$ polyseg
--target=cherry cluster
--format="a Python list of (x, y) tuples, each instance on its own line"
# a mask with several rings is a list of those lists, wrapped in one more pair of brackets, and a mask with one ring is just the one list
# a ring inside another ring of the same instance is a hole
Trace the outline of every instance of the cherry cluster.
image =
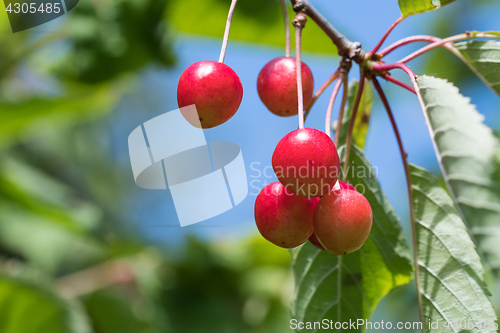
[[(285, 248), (295, 248), (308, 240), (318, 248), (339, 255), (351, 253), (359, 249), (365, 242), (370, 234), (373, 216), (369, 201), (351, 185), (339, 180), (340, 160), (335, 144), (327, 134), (312, 128), (300, 128), (291, 132), (281, 139), (274, 151), (272, 158), (273, 169), (279, 181), (267, 185), (258, 195), (255, 205), (255, 218), (258, 229), (264, 238), (278, 246)], [(293, 115), (298, 113), (296, 58), (282, 57), (270, 61), (260, 72), (257, 85), (260, 98), (270, 111), (281, 116)], [(302, 62), (301, 67), (303, 83), (303, 100), (306, 105), (313, 99), (313, 77), (308, 66)]]
[[(289, 56), (289, 42), (287, 46), (287, 56), (274, 59), (265, 65), (259, 74), (257, 82), (257, 90), (262, 101), (271, 112), (279, 116), (285, 117), (299, 115), (299, 129), (292, 131), (280, 140), (275, 149), (272, 158), (273, 169), (279, 181), (267, 185), (258, 195), (255, 204), (255, 218), (258, 229), (264, 238), (278, 246), (285, 248), (295, 248), (308, 240), (317, 247), (338, 255), (351, 253), (359, 249), (368, 238), (372, 227), (373, 214), (368, 200), (352, 186), (339, 180), (340, 161), (336, 146), (330, 137), (329, 126), (325, 133), (316, 129), (303, 127), (304, 119), (303, 106), (313, 102), (314, 81), (312, 73), (308, 66), (300, 60), (300, 34), (296, 58)], [(223, 63), (232, 14), (236, 0), (233, 0), (228, 18), (228, 22), (219, 61), (200, 61), (188, 67), (180, 77), (177, 94), (178, 104), (183, 115), (192, 125), (203, 128), (211, 128), (222, 124), (229, 120), (239, 108), (243, 94), (243, 87), (237, 74), (228, 66)], [(196, 105), (196, 114), (188, 114), (194, 109), (182, 107)]]

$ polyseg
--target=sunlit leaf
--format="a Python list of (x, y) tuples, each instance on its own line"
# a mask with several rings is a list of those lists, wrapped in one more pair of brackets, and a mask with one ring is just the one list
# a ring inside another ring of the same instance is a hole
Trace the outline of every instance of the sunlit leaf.
[(456, 0), (398, 0), (399, 6), (403, 17), (407, 17), (412, 15), (419, 14), (431, 11), (438, 9), (455, 1)]
[[(230, 40), (235, 40), (283, 47), (284, 54), (285, 38), (283, 20), (279, 0), (255, 0), (251, 1), (238, 1), (231, 24)], [(230, 2), (225, 0), (208, 0), (204, 1), (192, 0), (185, 0), (181, 1), (171, 1), (166, 12), (166, 16), (173, 25), (177, 31), (220, 38), (221, 44), (227, 18)], [(302, 47), (304, 51), (324, 53), (337, 53), (336, 47), (312, 19), (307, 21), (306, 27), (303, 31)], [(291, 21), (295, 14), (290, 6), (289, 15)], [(293, 27), (290, 23), (290, 28), (292, 32), (292, 46), (293, 44)], [(231, 49), (231, 41), (230, 44), (228, 53)]]
[(460, 215), (470, 230), (481, 254), (486, 260), (484, 264), (496, 274), (500, 274), (500, 204), (500, 160), (498, 156), (498, 141), (490, 128), (483, 124), (484, 116), (477, 112), (476, 107), (470, 103), (470, 99), (462, 96), (457, 88), (447, 81), (427, 76), (420, 76), (417, 81), (419, 87), (418, 91), (439, 162), (448, 188)]
[[(316, 248), (308, 242), (295, 251), (293, 265), (295, 288), (291, 309), (293, 318), (300, 322), (315, 322), (326, 318), (335, 322), (347, 322), (370, 318), (381, 300), (393, 289), (409, 282), (412, 277), (412, 268), (409, 251), (401, 231), (397, 216), (381, 189), (374, 170), (366, 159), (360, 149), (354, 146), (351, 150), (352, 169), (348, 173), (348, 181), (364, 194), (369, 201), (374, 215), (373, 227), (369, 238), (360, 250), (344, 256), (336, 256)], [(365, 327), (360, 327), (352, 332), (363, 332)], [(304, 332), (316, 332), (316, 329), (305, 329)], [(345, 150), (341, 147), (341, 153)]]
[(474, 40), (455, 44), (455, 46), (464, 56), (467, 60), (466, 64), (470, 67), (473, 72), (477, 74), (479, 78), (493, 90), (496, 94), (500, 96), (500, 42), (496, 41), (482, 41)]
[[(419, 270), (425, 328), (424, 332), (496, 332), (494, 325), (496, 317), (489, 299), (490, 294), (483, 279), (484, 270), (468, 232), (447, 192), (438, 184), (438, 180), (428, 172), (417, 167), (411, 166), (411, 177), (418, 246)], [(428, 327), (429, 322), (439, 321), (438, 325)], [(454, 327), (446, 328), (447, 323)]]

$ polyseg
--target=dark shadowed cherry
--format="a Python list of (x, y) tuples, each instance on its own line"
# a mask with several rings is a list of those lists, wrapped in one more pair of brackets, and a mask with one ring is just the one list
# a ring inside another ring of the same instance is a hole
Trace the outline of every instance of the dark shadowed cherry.
[(272, 163), (274, 171), (279, 181), (295, 194), (306, 197), (319, 197), (331, 190), (337, 181), (340, 165), (339, 157), (335, 146), (332, 140), (324, 133), (318, 130), (310, 128), (303, 128), (291, 132), (281, 139), (274, 151), (272, 158)]
[(337, 255), (349, 254), (359, 249), (366, 241), (369, 236), (372, 225), (373, 215), (371, 207), (367, 199), (360, 192), (344, 189), (343, 190), (333, 191), (321, 198), (316, 207), (314, 214), (314, 231), (318, 239), (323, 247), (330, 252)]
[(321, 244), (317, 238), (314, 232), (313, 233), (309, 239), (310, 242), (316, 247), (321, 250), (325, 250), (325, 249)]
[[(297, 84), (296, 65), (296, 59), (292, 57), (279, 57), (268, 62), (263, 68), (258, 76), (257, 87), (260, 98), (265, 105), (270, 111), (279, 116), (290, 116), (298, 114)], [(303, 96), (304, 105), (307, 106), (311, 101), (313, 97), (314, 83), (312, 73), (306, 64), (302, 62), (301, 70), (302, 72)]]
[(257, 197), (254, 210), (256, 223), (260, 233), (266, 239), (276, 245), (285, 248), (293, 248), (305, 243), (313, 232), (312, 222), (314, 209), (318, 201), (318, 198), (306, 198), (297, 196), (289, 191), (279, 182), (275, 182), (264, 187)]
[(211, 128), (222, 124), (228, 120), (235, 114), (239, 107), (243, 96), (243, 88), (240, 80), (236, 73), (228, 66), (223, 63), (215, 61), (199, 61), (189, 66), (182, 74), (179, 80), (177, 91), (177, 95), (178, 105), (180, 108), (194, 104), (197, 110), (197, 115), (188, 108), (182, 111), (184, 118), (194, 126), (199, 127), (200, 122), (202, 128)]

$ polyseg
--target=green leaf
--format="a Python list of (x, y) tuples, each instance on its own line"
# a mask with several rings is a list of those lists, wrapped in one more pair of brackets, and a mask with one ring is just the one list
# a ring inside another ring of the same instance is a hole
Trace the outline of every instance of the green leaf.
[(452, 198), (462, 219), (470, 229), (480, 253), (485, 260), (485, 266), (500, 277), (500, 218), (500, 160), (498, 153), (498, 141), (490, 128), (483, 124), (484, 116), (478, 113), (474, 105), (470, 104), (470, 100), (461, 95), (456, 87), (444, 80), (426, 76), (417, 78), (419, 96), (433, 141), (436, 153), (443, 175)]
[(466, 65), (486, 84), (496, 93), (500, 96), (500, 42), (494, 41), (481, 41), (476, 40), (472, 41), (458, 43), (453, 46), (466, 58)]
[(4, 101), (0, 101), (0, 149), (8, 145), (15, 143), (20, 140), (37, 138), (47, 133), (51, 133), (56, 129), (60, 130), (69, 127), (74, 124), (89, 121), (105, 114), (110, 111), (112, 106), (116, 101), (118, 96), (117, 92), (108, 85), (103, 85), (94, 87), (81, 86), (69, 88), (64, 97), (53, 98), (49, 99), (45, 98), (34, 98), (16, 103)]
[[(282, 47), (284, 54), (285, 40), (284, 26), (279, 0), (253, 0), (251, 1), (239, 1), (236, 6), (231, 26), (229, 48), (228, 52), (231, 52), (231, 40), (236, 40)], [(168, 20), (178, 31), (188, 33), (209, 36), (218, 38), (222, 41), (229, 8), (231, 1), (219, 0), (207, 0), (203, 1), (193, 0), (184, 0), (182, 1), (171, 1), (165, 13)], [(316, 24), (313, 20), (308, 20), (306, 27), (303, 31), (302, 46), (303, 51), (333, 54), (337, 54), (337, 50), (332, 42)], [(291, 20), (294, 14), (293, 10), (289, 6), (289, 15)], [(292, 47), (293, 45), (293, 27), (290, 23), (292, 35)]]
[[(415, 219), (417, 232), (419, 267), (424, 323), (439, 321), (439, 327), (430, 327), (424, 325), (424, 332), (497, 332), (493, 325), (496, 316), (489, 300), (490, 294), (483, 279), (484, 271), (474, 245), (451, 199), (446, 191), (440, 187), (436, 178), (428, 172), (415, 166), (410, 166)], [(462, 323), (488, 323), (490, 328), (482, 328), (467, 326), (468, 330), (460, 329)], [(447, 322), (454, 325), (454, 329), (444, 327)]]
[[(365, 82), (364, 88), (357, 115), (356, 116), (355, 125), (353, 131), (353, 142), (360, 148), (364, 149), (369, 128), (369, 124), (373, 105), (373, 89), (371, 85)], [(346, 140), (350, 119), (353, 113), (354, 102), (359, 88), (359, 80), (353, 80), (349, 83), (348, 94), (348, 103), (343, 118), (339, 142), (344, 143)], [(336, 127), (336, 123), (334, 122), (334, 127)]]
[[(369, 238), (360, 250), (344, 256), (336, 256), (316, 248), (308, 242), (295, 252), (293, 263), (295, 290), (291, 305), (292, 317), (300, 322), (315, 322), (327, 318), (336, 322), (370, 318), (381, 300), (393, 289), (409, 282), (412, 277), (412, 268), (410, 254), (395, 212), (389, 203), (378, 183), (375, 172), (359, 148), (353, 146), (350, 154), (352, 162), (348, 180), (369, 200), (374, 216), (373, 227)], [(315, 330), (306, 328), (305, 332), (315, 332)], [(360, 332), (365, 331), (361, 328), (352, 331)], [(343, 146), (339, 152), (345, 151)]]
[(425, 13), (431, 11), (438, 9), (455, 1), (456, 0), (398, 0), (399, 5), (403, 18), (413, 15)]
[(104, 251), (101, 245), (91, 238), (71, 231), (65, 226), (45, 216), (34, 213), (16, 205), (3, 202), (0, 205), (0, 242), (4, 248), (19, 254), (35, 266), (49, 272), (56, 272), (60, 270), (69, 271), (80, 268), (103, 256)]
[(63, 27), (66, 33), (71, 39), (68, 52), (61, 56), (56, 58), (55, 71), (63, 77), (87, 83), (97, 83), (113, 79), (122, 74), (135, 71), (150, 63), (155, 63), (167, 66), (172, 65), (174, 61), (170, 40), (171, 34), (168, 33), (166, 23), (163, 17), (167, 1), (144, 0), (138, 1), (132, 0), (105, 1), (98, 5), (87, 1), (81, 1), (71, 12), (71, 19), (66, 22), (67, 26)]
[(14, 203), (39, 216), (44, 216), (49, 218), (58, 224), (73, 232), (82, 234), (95, 228), (99, 222), (102, 214), (100, 210), (94, 205), (82, 200), (75, 190), (55, 178), (51, 177), (40, 170), (18, 159), (5, 154), (0, 160), (0, 196), (3, 202), (7, 202)]
[[(154, 309), (155, 304), (139, 295), (132, 297), (115, 289), (109, 289), (98, 291), (88, 296), (84, 297), (84, 303), (90, 318), (92, 319), (93, 326), (98, 333), (147, 333), (156, 332), (159, 326), (161, 327), (166, 325), (158, 317), (165, 315)], [(171, 330), (165, 328), (159, 331), (166, 332)], [(157, 315), (151, 315), (152, 313)]]
[(85, 314), (78, 303), (64, 300), (48, 289), (22, 280), (3, 276), (0, 276), (0, 332), (5, 333), (38, 333), (42, 332), (59, 333), (89, 333), (92, 331)]

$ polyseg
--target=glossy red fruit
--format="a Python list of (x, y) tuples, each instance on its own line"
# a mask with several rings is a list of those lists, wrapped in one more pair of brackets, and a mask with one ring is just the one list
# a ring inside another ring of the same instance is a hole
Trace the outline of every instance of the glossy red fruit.
[[(268, 62), (263, 68), (259, 74), (257, 84), (258, 93), (262, 101), (270, 111), (279, 116), (289, 116), (296, 115), (298, 111), (297, 84), (296, 65), (296, 59), (292, 57), (279, 57)], [(314, 82), (312, 73), (306, 64), (303, 61), (301, 67), (303, 86), (303, 96), (304, 106), (308, 106), (313, 97), (314, 87)]]
[(310, 242), (316, 247), (321, 250), (325, 250), (325, 249), (321, 244), (317, 238), (314, 232), (313, 233), (309, 239)]
[(304, 128), (291, 132), (281, 139), (274, 151), (272, 158), (272, 163), (274, 171), (279, 181), (295, 194), (306, 197), (319, 197), (331, 191), (337, 180), (340, 167), (340, 160), (335, 146), (332, 140), (324, 133), (318, 130), (310, 128)]
[(257, 197), (254, 210), (256, 223), (261, 235), (266, 239), (276, 245), (285, 248), (293, 248), (305, 243), (313, 232), (312, 220), (315, 207), (318, 201), (315, 197), (310, 199), (297, 196), (289, 191), (279, 182), (275, 182), (264, 187)]
[(345, 189), (357, 191), (357, 189), (355, 187), (350, 184), (346, 182), (342, 181), (339, 180), (340, 187), (341, 189)]
[(322, 246), (330, 252), (337, 255), (348, 254), (358, 250), (365, 243), (369, 236), (372, 225), (373, 215), (371, 207), (367, 199), (360, 193), (356, 191), (343, 189), (345, 190), (333, 191), (323, 197), (317, 204), (314, 214), (314, 231)]
[(222, 124), (228, 120), (235, 114), (239, 107), (243, 96), (243, 88), (240, 80), (236, 73), (228, 66), (223, 63), (215, 61), (199, 61), (189, 66), (182, 74), (179, 80), (177, 91), (178, 106), (180, 108), (194, 104), (197, 110), (197, 114), (189, 109), (181, 110), (185, 119), (196, 127), (200, 127), (200, 122), (202, 128), (211, 128)]

